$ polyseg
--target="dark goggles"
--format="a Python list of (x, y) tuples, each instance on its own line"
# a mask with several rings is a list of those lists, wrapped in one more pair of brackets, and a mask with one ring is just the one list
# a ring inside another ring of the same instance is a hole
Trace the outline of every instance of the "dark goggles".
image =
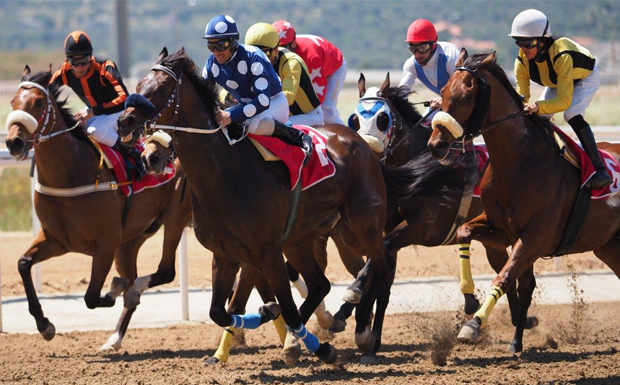
[(537, 38), (533, 38), (531, 39), (517, 39), (516, 38), (515, 43), (518, 47), (523, 48), (530, 49), (536, 47), (538, 43), (538, 39)]
[(269, 58), (273, 52), (277, 47), (275, 48), (265, 47), (261, 46), (257, 46), (260, 50), (264, 52), (267, 57)]
[(421, 54), (424, 54), (430, 51), (432, 47), (433, 43), (429, 42), (425, 42), (427, 43), (418, 44), (414, 44), (416, 45), (410, 43), (408, 47), (410, 52), (413, 54), (417, 52)]
[(225, 40), (221, 40), (213, 42), (211, 41), (208, 42), (207, 47), (211, 52), (218, 51), (224, 51), (230, 47), (230, 45), (231, 41), (227, 39)]
[(67, 59), (71, 65), (75, 67), (84, 66), (90, 63), (91, 58), (90, 54), (86, 56), (78, 58), (70, 57), (67, 58)]

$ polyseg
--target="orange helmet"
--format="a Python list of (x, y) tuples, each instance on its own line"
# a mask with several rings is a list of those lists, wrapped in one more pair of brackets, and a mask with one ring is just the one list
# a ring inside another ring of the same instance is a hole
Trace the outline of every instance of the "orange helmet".
[(92, 54), (93, 48), (89, 37), (86, 33), (82, 31), (77, 30), (70, 33), (67, 37), (64, 44), (65, 50), (65, 54), (67, 57), (72, 56), (83, 55), (88, 54)]
[(435, 28), (433, 24), (429, 21), (425, 19), (416, 19), (409, 27), (407, 33), (407, 37), (405, 42), (415, 44), (423, 43), (428, 42), (433, 42), (437, 40), (437, 33)]

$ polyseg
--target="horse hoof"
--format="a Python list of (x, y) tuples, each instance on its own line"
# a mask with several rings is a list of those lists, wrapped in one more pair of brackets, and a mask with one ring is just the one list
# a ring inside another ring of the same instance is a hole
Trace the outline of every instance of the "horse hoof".
[(332, 333), (339, 333), (344, 331), (346, 327), (346, 321), (334, 318), (334, 321), (332, 325), (329, 329), (329, 332)]
[(106, 343), (99, 348), (97, 352), (99, 354), (106, 355), (104, 354), (115, 353), (120, 349), (118, 349), (114, 346)]
[(361, 300), (363, 292), (358, 288), (353, 286), (349, 286), (345, 291), (342, 298), (343, 301), (352, 304), (359, 304)]
[(203, 363), (204, 366), (207, 366), (216, 365), (220, 363), (220, 361), (218, 358), (214, 357), (208, 357)]
[(329, 330), (333, 325), (335, 321), (335, 320), (333, 316), (329, 311), (325, 311), (323, 315), (320, 318), (317, 314), (317, 319), (318, 323), (321, 328)]
[(276, 303), (274, 302), (269, 302), (269, 303), (262, 305), (259, 309), (259, 313), (261, 316), (261, 321), (269, 321), (273, 320), (279, 316), (281, 312), (280, 306)]
[(539, 320), (534, 316), (528, 316), (526, 320), (526, 322), (524, 328), (530, 330), (528, 329), (532, 329), (538, 326), (539, 324)]
[(378, 360), (377, 356), (374, 353), (370, 354), (363, 354), (360, 360), (360, 364), (365, 365), (373, 365), (377, 364)]
[(360, 350), (366, 355), (372, 353), (375, 343), (375, 336), (368, 327), (364, 332), (360, 333), (355, 333), (355, 342)]
[(290, 366), (294, 364), (298, 361), (302, 354), (302, 350), (300, 345), (294, 335), (290, 331), (286, 336), (283, 350), (285, 358), (285, 363)]
[(98, 353), (102, 353), (104, 354), (117, 352), (121, 347), (122, 342), (118, 333), (114, 333), (109, 339), (106, 343), (99, 348)]
[(472, 319), (465, 324), (462, 328), (457, 337), (457, 341), (462, 342), (468, 342), (475, 343), (479, 336), (479, 330), (480, 328), (476, 320)]
[(465, 315), (468, 321), (472, 319), (474, 315), (480, 307), (481, 306), (479, 300), (472, 294), (464, 294), (465, 303), (464, 308)]
[(331, 345), (327, 343), (324, 343), (323, 345), (324, 347), (325, 345), (328, 350), (325, 354), (319, 354), (317, 351), (317, 357), (325, 364), (333, 364), (336, 362), (338, 355), (336, 349)]
[(514, 341), (509, 345), (508, 350), (514, 354), (520, 353), (521, 352), (523, 348), (522, 344), (518, 343), (517, 343)]
[(55, 331), (56, 333), (55, 327), (47, 318), (43, 318), (45, 319), (39, 323), (38, 321), (37, 324), (37, 328), (42, 336), (46, 341), (51, 341), (55, 336)]

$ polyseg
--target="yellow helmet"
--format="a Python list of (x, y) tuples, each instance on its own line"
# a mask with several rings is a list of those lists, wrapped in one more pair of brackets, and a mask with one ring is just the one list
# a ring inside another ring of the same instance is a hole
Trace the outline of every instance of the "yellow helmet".
[(255, 24), (250, 27), (246, 33), (245, 38), (245, 45), (252, 45), (257, 46), (260, 48), (269, 48), (274, 49), (279, 43), (279, 36), (275, 28), (271, 25), (267, 23), (261, 22)]

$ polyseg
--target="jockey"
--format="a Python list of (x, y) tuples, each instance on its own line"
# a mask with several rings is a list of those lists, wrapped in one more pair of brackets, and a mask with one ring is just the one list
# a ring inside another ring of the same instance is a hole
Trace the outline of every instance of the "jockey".
[[(593, 188), (600, 188), (610, 185), (612, 181), (599, 155), (594, 136), (589, 124), (584, 120), (585, 111), (591, 102), (600, 84), (600, 75), (594, 58), (588, 50), (570, 39), (562, 37), (556, 39), (552, 37), (548, 19), (542, 12), (534, 9), (528, 9), (517, 15), (513, 21), (510, 35), (520, 49), (514, 67), (517, 84), (517, 92), (524, 97), (524, 113), (529, 114), (538, 113), (544, 115), (551, 115), (564, 110), (564, 118), (574, 130), (596, 170), (596, 174), (591, 179), (589, 185)], [(539, 101), (530, 103), (530, 80), (545, 87)]]
[(212, 53), (204, 66), (202, 76), (206, 79), (215, 82), (228, 91), (240, 103), (216, 113), (215, 120), (221, 126), (226, 126), (233, 122), (247, 124), (249, 132), (258, 135), (274, 136), (286, 143), (300, 147), (306, 154), (306, 162), (312, 153), (312, 138), (302, 132), (284, 124), (288, 120), (289, 111), (287, 99), (282, 90), (281, 82), (266, 55), (259, 49), (250, 45), (238, 44), (239, 34), (237, 26), (233, 18), (227, 15), (218, 15), (207, 24), (204, 37), (207, 41), (207, 47)]
[(324, 125), (323, 113), (319, 99), (314, 89), (306, 64), (300, 56), (284, 48), (279, 46), (279, 35), (273, 26), (267, 23), (257, 23), (249, 28), (245, 37), (245, 44), (257, 46), (266, 54), (282, 82), (282, 89), (287, 99), (289, 107), (289, 115), (288, 120), (293, 124)]
[(131, 157), (135, 164), (137, 169), (136, 179), (140, 179), (144, 174), (144, 168), (139, 151), (131, 146), (125, 144), (117, 134), (117, 120), (124, 109), (124, 103), (127, 98), (127, 90), (114, 61), (94, 57), (92, 44), (88, 35), (82, 31), (73, 31), (67, 37), (64, 44), (66, 60), (51, 78), (50, 83), (55, 83), (59, 86), (65, 85), (70, 87), (83, 101), (87, 108), (75, 114), (75, 118), (81, 121), (87, 132), (93, 139), (99, 143), (112, 147), (125, 156)]
[[(439, 96), (431, 100), (430, 107), (437, 110), (441, 109), (441, 100), (440, 91), (447, 83), (449, 78), (455, 70), (455, 65), (458, 59), (459, 54), (459, 50), (454, 44), (447, 42), (438, 42), (438, 36), (434, 25), (429, 21), (425, 19), (417, 19), (408, 28), (405, 42), (409, 44), (409, 50), (413, 55), (403, 64), (403, 76), (398, 87), (405, 87), (409, 90), (418, 78), (427, 88)], [(428, 117), (432, 119), (433, 114)]]
[(310, 73), (314, 89), (321, 103), (326, 124), (344, 124), (336, 107), (339, 94), (345, 80), (347, 69), (347, 65), (341, 51), (323, 37), (312, 35), (297, 35), (292, 25), (284, 20), (278, 20), (272, 24), (280, 36), (280, 46), (290, 50), (300, 56), (304, 61)]

